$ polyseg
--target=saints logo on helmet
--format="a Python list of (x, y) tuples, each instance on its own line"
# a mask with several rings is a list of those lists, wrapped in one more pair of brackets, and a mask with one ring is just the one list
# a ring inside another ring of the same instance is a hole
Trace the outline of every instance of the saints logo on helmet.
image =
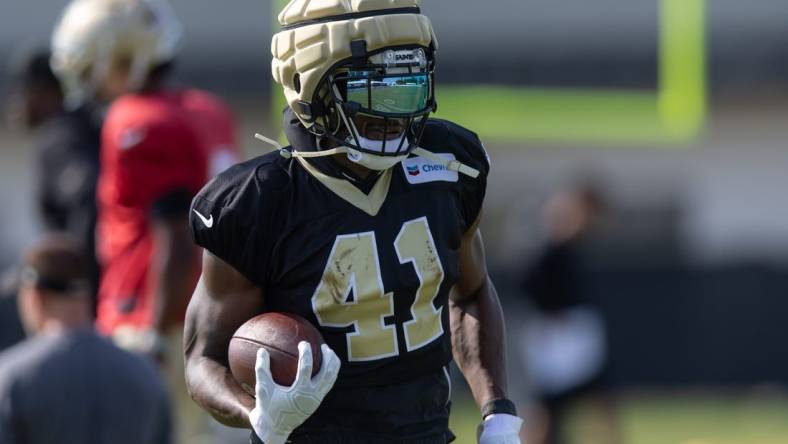
[(121, 59), (129, 63), (129, 72), (126, 90), (135, 91), (142, 87), (145, 79), (152, 69), (173, 59), (178, 52), (182, 34), (182, 28), (166, 0), (73, 0), (65, 9), (55, 29), (52, 39), (52, 67), (64, 88), (68, 105), (75, 107), (91, 100), (108, 76), (112, 63)]
[[(429, 114), (436, 109), (434, 79), (435, 55), (437, 44), (430, 20), (419, 11), (420, 0), (359, 0), (351, 2), (341, 2), (322, 0), (292, 0), (278, 17), (284, 30), (274, 36), (272, 43), (272, 70), (275, 81), (282, 85), (288, 103), (305, 127), (318, 137), (331, 140), (333, 146), (343, 147), (341, 151), (329, 149), (330, 153), (347, 152), (349, 159), (372, 169), (386, 169), (401, 161), (417, 148)], [(359, 122), (373, 122), (377, 137), (373, 140), (366, 138)]]

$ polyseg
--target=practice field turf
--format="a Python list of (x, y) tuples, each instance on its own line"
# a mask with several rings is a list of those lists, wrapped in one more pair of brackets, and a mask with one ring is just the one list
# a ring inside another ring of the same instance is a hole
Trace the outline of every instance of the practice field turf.
[[(673, 393), (624, 395), (621, 400), (619, 420), (622, 444), (788, 444), (788, 397), (776, 395), (772, 393), (752, 395), (716, 395), (704, 392), (700, 393)], [(457, 397), (451, 421), (452, 429), (458, 437), (457, 444), (476, 444), (475, 428), (478, 423), (478, 413), (468, 397)], [(571, 422), (572, 444), (608, 444), (594, 437), (589, 423), (593, 415), (589, 408), (580, 406)]]

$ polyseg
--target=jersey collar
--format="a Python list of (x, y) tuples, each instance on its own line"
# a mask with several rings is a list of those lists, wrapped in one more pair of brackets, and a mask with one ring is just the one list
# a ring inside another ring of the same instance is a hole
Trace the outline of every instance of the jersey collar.
[(371, 216), (376, 216), (379, 212), (388, 194), (391, 182), (393, 172), (393, 168), (388, 169), (378, 176), (374, 185), (367, 195), (363, 192), (351, 182), (345, 179), (336, 178), (324, 173), (305, 159), (301, 158), (296, 158), (303, 168), (313, 177), (335, 194), (343, 199)]

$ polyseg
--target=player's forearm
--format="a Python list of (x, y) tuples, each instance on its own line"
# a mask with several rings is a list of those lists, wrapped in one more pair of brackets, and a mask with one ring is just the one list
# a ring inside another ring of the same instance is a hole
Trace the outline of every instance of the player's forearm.
[(152, 271), (156, 280), (156, 285), (154, 297), (154, 309), (153, 328), (160, 333), (165, 333), (167, 328), (175, 320), (180, 318), (193, 289), (192, 286), (198, 252), (191, 242), (185, 227), (174, 227), (175, 222), (169, 222), (167, 226), (158, 228)]
[(484, 284), (472, 297), (449, 301), (453, 356), (469, 385), (477, 404), (480, 408), (486, 403), (494, 399), (506, 397), (506, 360), (505, 329), (503, 317), (497, 293), (491, 281), (487, 278)]
[(190, 289), (191, 275), (193, 271), (192, 267), (186, 266), (188, 262), (193, 262), (192, 257), (183, 257), (182, 259), (174, 260), (167, 260), (158, 271), (159, 275), (159, 282), (155, 297), (155, 310), (154, 314), (153, 327), (156, 331), (164, 333), (173, 322), (181, 316), (181, 312), (190, 293)]
[(218, 421), (226, 426), (240, 428), (250, 428), (249, 413), (255, 406), (255, 400), (242, 389), (225, 366), (209, 358), (189, 358), (186, 370), (187, 386), (191, 397)]
[(225, 264), (206, 253), (203, 265), (203, 277), (198, 283), (188, 308), (184, 328), (184, 353), (187, 388), (191, 397), (217, 420), (229, 426), (246, 428), (250, 427), (249, 414), (255, 405), (254, 398), (246, 393), (228, 370), (228, 343), (239, 325), (261, 310), (262, 298), (259, 290)]
[[(184, 330), (185, 376), (187, 389), (192, 399), (208, 412), (218, 421), (228, 426), (243, 428), (250, 427), (248, 417), (249, 413), (254, 406), (254, 399), (244, 391), (231, 375), (226, 363), (225, 346), (213, 341), (218, 335), (207, 334), (203, 326), (206, 317), (210, 316), (209, 307), (194, 304), (189, 307)], [(201, 288), (198, 284), (198, 293)]]

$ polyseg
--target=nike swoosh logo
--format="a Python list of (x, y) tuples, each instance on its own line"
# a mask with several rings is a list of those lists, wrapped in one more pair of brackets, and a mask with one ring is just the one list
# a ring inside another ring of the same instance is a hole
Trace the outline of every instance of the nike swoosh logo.
[(211, 218), (207, 218), (200, 213), (196, 210), (192, 211), (197, 215), (207, 228), (212, 228), (214, 223), (213, 216), (212, 214), (210, 217)]

